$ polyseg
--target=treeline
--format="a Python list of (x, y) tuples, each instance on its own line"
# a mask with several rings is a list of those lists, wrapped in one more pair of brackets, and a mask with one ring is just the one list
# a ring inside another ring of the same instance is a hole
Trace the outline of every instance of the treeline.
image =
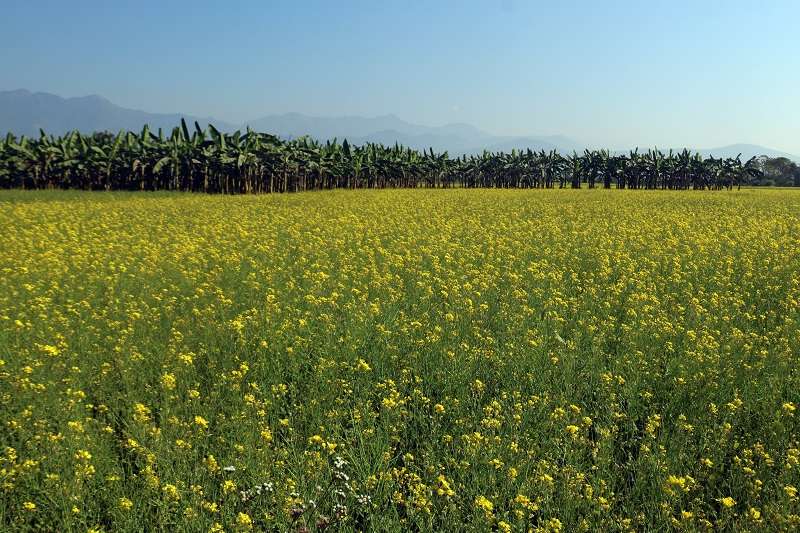
[(757, 166), (762, 173), (751, 180), (750, 184), (756, 186), (800, 187), (800, 167), (793, 161), (785, 157), (779, 157), (771, 158), (766, 156), (762, 156), (757, 159)]
[(76, 131), (57, 138), (42, 131), (39, 138), (17, 138), (10, 134), (0, 142), (0, 188), (44, 189), (49, 188), (97, 190), (166, 190), (232, 194), (305, 191), (329, 189), (445, 187), (524, 188), (558, 188), (705, 189), (719, 190), (759, 183), (766, 176), (764, 159), (706, 158), (687, 150), (664, 153), (656, 149), (620, 155), (601, 150), (569, 154), (530, 150), (452, 157), (446, 153), (375, 144), (356, 146), (334, 140), (322, 143), (306, 137), (290, 140), (252, 131), (225, 134), (211, 126), (202, 130), (197, 123), (190, 129), (184, 121), (169, 134), (144, 127), (141, 132), (97, 133), (87, 136)]

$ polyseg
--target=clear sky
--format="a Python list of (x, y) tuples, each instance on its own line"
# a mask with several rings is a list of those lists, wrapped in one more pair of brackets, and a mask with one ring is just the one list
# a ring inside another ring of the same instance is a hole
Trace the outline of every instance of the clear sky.
[(740, 142), (756, 143), (800, 155), (800, 4), (797, 0), (593, 1), (453, 0), (397, 1), (183, 1), (1, 0), (0, 90), (23, 88), (69, 96), (100, 94), (120, 105), (155, 112), (180, 112), (238, 122), (264, 115), (292, 111), (321, 116), (395, 114), (408, 121), (429, 125), (466, 121), (495, 134), (563, 134), (588, 143), (617, 149), (638, 145), (710, 147)]

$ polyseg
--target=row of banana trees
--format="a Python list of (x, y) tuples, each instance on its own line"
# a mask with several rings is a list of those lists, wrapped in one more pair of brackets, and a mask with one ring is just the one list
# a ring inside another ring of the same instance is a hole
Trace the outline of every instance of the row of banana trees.
[(184, 121), (168, 135), (145, 126), (140, 132), (100, 133), (85, 136), (77, 131), (58, 137), (41, 132), (38, 139), (9, 135), (0, 142), (0, 187), (32, 189), (56, 188), (98, 190), (167, 190), (230, 194), (304, 191), (330, 189), (444, 187), (522, 188), (589, 187), (647, 189), (718, 189), (738, 187), (761, 175), (755, 158), (743, 163), (740, 158), (704, 158), (687, 150), (677, 153), (651, 150), (620, 155), (601, 150), (569, 154), (529, 150), (450, 157), (447, 152), (419, 151), (407, 147), (372, 144), (356, 146), (334, 140), (322, 143), (306, 137), (290, 140), (252, 131), (224, 133), (211, 126), (204, 130), (196, 123), (191, 130)]

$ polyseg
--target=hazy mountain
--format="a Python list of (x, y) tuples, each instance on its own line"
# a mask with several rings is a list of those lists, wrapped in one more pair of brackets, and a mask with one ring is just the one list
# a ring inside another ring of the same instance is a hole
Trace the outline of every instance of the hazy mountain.
[(40, 128), (49, 133), (57, 135), (76, 129), (84, 132), (130, 130), (137, 131), (146, 123), (154, 130), (161, 128), (168, 132), (180, 123), (181, 116), (191, 124), (197, 120), (204, 128), (209, 122), (222, 131), (231, 131), (248, 126), (257, 131), (272, 133), (284, 138), (294, 138), (307, 135), (322, 141), (335, 138), (357, 144), (372, 142), (390, 145), (396, 142), (417, 149), (428, 149), (432, 147), (435, 151), (449, 151), (451, 155), (482, 152), (485, 148), (494, 151), (528, 148), (569, 151), (573, 149), (574, 141), (561, 137), (513, 137), (495, 136), (468, 124), (456, 123), (432, 127), (409, 123), (392, 114), (375, 117), (345, 116), (341, 117), (316, 117), (295, 113), (268, 116), (235, 125), (211, 118), (201, 118), (188, 115), (151, 113), (121, 107), (100, 96), (65, 98), (44, 92), (34, 93), (26, 90), (0, 91), (0, 134), (10, 131), (18, 135), (38, 136)]
[[(562, 135), (536, 136), (496, 136), (465, 123), (454, 123), (441, 126), (425, 126), (407, 122), (392, 114), (373, 117), (346, 116), (340, 117), (317, 117), (294, 113), (267, 116), (236, 125), (211, 118), (200, 118), (177, 113), (161, 114), (123, 108), (98, 95), (72, 98), (65, 98), (44, 92), (34, 93), (26, 90), (0, 91), (0, 134), (10, 131), (18, 135), (38, 136), (39, 128), (57, 135), (76, 129), (85, 132), (130, 130), (138, 132), (146, 122), (154, 130), (161, 128), (167, 131), (178, 125), (182, 116), (191, 124), (196, 120), (204, 127), (210, 122), (223, 131), (231, 131), (248, 126), (257, 131), (272, 133), (284, 138), (293, 138), (308, 135), (321, 141), (336, 138), (340, 141), (346, 138), (353, 144), (373, 142), (389, 145), (397, 143), (421, 150), (432, 148), (438, 152), (447, 151), (452, 155), (480, 153), (486, 150), (493, 152), (530, 149), (535, 150), (556, 150), (563, 154), (582, 153), (586, 145)], [(796, 156), (761, 146), (748, 144), (736, 144), (717, 148), (697, 150), (704, 156), (734, 157), (741, 152), (743, 161), (753, 156), (786, 157), (796, 161), (800, 159)]]
[[(426, 149), (433, 147), (435, 151), (447, 151), (452, 155), (480, 153), (486, 150), (493, 152), (509, 152), (513, 150), (556, 150), (563, 154), (575, 152), (582, 153), (588, 145), (561, 135), (537, 136), (496, 136), (468, 124), (458, 123), (435, 127), (422, 126), (407, 122), (392, 114), (371, 118), (347, 116), (343, 117), (311, 117), (296, 112), (265, 117), (245, 123), (256, 131), (264, 131), (288, 138), (293, 138), (305, 135), (321, 140), (347, 138), (351, 143), (358, 144), (372, 142), (390, 145), (397, 143), (417, 149)], [(753, 156), (786, 157), (793, 160), (800, 160), (797, 156), (758, 145), (746, 144), (737, 144), (716, 148), (695, 150), (704, 156), (725, 157), (736, 157), (740, 152), (744, 161)], [(617, 153), (628, 153), (626, 149)]]
[(417, 135), (425, 133), (425, 128), (408, 123), (393, 115), (387, 115), (369, 118), (354, 116), (330, 117), (316, 117), (308, 116), (298, 113), (286, 113), (286, 114), (266, 116), (261, 118), (245, 122), (244, 126), (248, 126), (257, 131), (269, 132), (284, 137), (292, 138), (307, 135), (317, 139), (350, 138), (366, 137), (377, 132), (386, 131), (394, 131), (403, 135)]
[[(795, 155), (758, 145), (740, 143), (714, 148), (701, 149), (689, 148), (690, 151), (698, 153), (703, 157), (728, 158), (734, 158), (741, 154), (741, 160), (744, 162), (753, 157), (766, 156), (772, 158), (784, 157), (794, 161), (800, 161), (800, 157)], [(615, 154), (627, 155), (631, 150), (613, 150)], [(671, 148), (674, 153), (682, 152), (683, 148)], [(640, 147), (639, 153), (646, 153), (649, 149)], [(661, 148), (662, 153), (668, 153), (670, 149), (665, 149)]]
[(68, 131), (77, 129), (84, 132), (130, 130), (138, 131), (147, 123), (154, 130), (162, 128), (168, 131), (179, 124), (182, 116), (191, 124), (196, 120), (204, 127), (209, 122), (222, 129), (235, 129), (232, 125), (210, 118), (202, 118), (178, 114), (159, 114), (123, 108), (100, 96), (94, 95), (82, 97), (66, 98), (44, 92), (32, 93), (26, 90), (0, 91), (0, 132), (4, 133), (10, 131), (18, 135), (38, 136), (40, 128), (51, 134), (60, 135)]
[(718, 158), (735, 157), (741, 153), (742, 162), (752, 157), (765, 155), (771, 158), (784, 157), (793, 160), (800, 160), (797, 156), (780, 151), (764, 147), (759, 145), (747, 144), (735, 144), (717, 148), (696, 150), (705, 157), (712, 156)]
[(263, 117), (244, 124), (257, 131), (264, 131), (290, 138), (307, 135), (320, 140), (347, 138), (349, 142), (357, 144), (372, 142), (390, 145), (396, 142), (417, 149), (427, 149), (432, 147), (436, 151), (447, 151), (451, 154), (478, 153), (484, 150), (497, 151), (509, 151), (513, 148), (520, 149), (524, 148), (567, 151), (583, 148), (577, 142), (562, 136), (524, 137), (496, 136), (465, 123), (454, 123), (441, 126), (425, 126), (409, 123), (392, 114), (370, 118), (349, 116), (339, 117), (315, 117), (294, 113)]

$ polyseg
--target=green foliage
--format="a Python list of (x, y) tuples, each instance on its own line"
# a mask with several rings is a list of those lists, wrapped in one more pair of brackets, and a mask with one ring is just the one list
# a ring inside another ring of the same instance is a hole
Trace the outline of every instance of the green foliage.
[(754, 179), (752, 183), (755, 185), (770, 185), (787, 187), (794, 186), (800, 186), (800, 169), (796, 163), (784, 157), (774, 158), (769, 158), (763, 157), (758, 159), (757, 164), (761, 174)]
[(100, 133), (87, 137), (75, 131), (57, 139), (42, 132), (38, 139), (8, 137), (0, 143), (0, 188), (119, 190), (166, 190), (232, 194), (237, 193), (288, 192), (331, 189), (446, 187), (489, 188), (579, 188), (584, 184), (592, 188), (674, 189), (720, 189), (758, 182), (766, 164), (753, 159), (743, 164), (740, 158), (704, 159), (685, 150), (678, 154), (650, 150), (643, 154), (615, 155), (603, 150), (565, 157), (555, 152), (516, 151), (457, 157), (395, 145), (391, 147), (374, 144), (355, 146), (333, 140), (323, 144), (306, 137), (285, 141), (268, 134), (249, 131), (226, 134), (211, 126), (203, 131), (197, 123), (191, 133), (185, 121), (167, 137), (160, 131), (155, 136), (146, 125), (138, 135), (130, 132)]

